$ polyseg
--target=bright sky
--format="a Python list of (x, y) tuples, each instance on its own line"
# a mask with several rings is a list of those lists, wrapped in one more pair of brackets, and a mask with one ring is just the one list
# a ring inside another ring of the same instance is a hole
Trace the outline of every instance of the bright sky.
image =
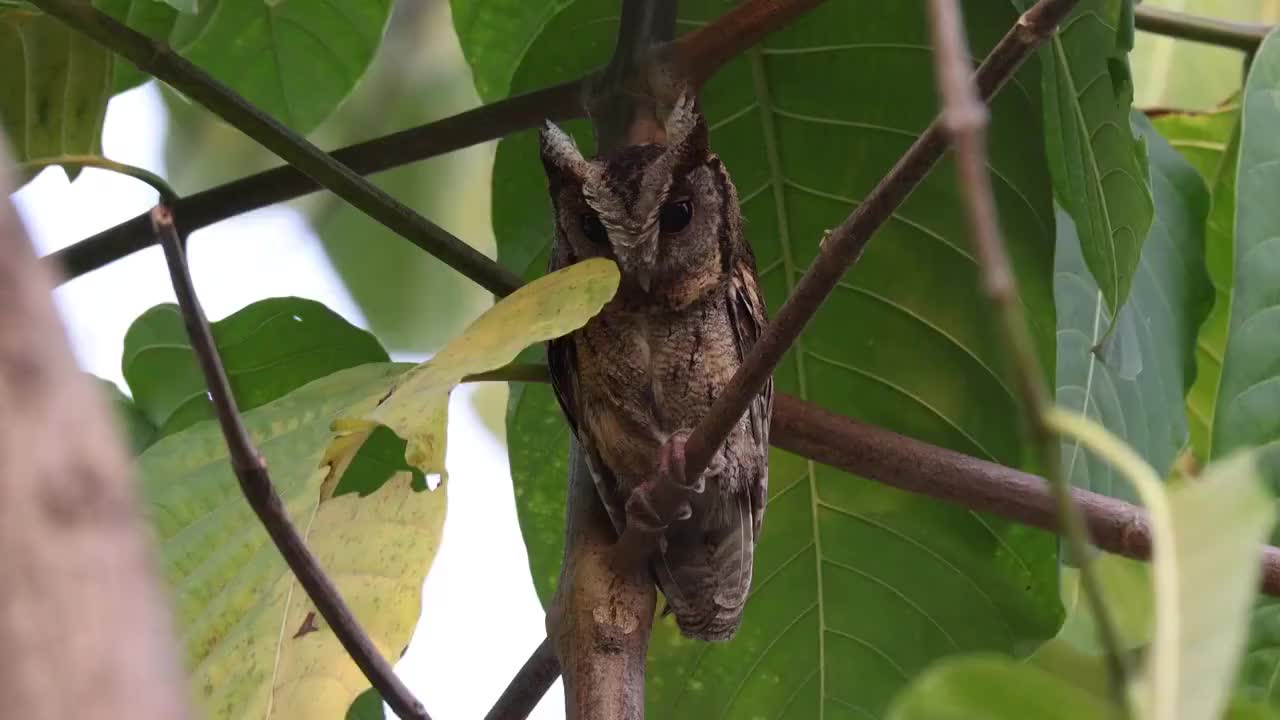
[[(519, 532), (505, 446), (479, 422), (464, 386), (451, 399), (448, 445), (449, 503), (442, 545), (424, 587), (422, 616), (407, 653), (397, 664), (397, 671), (437, 720), (482, 717), (545, 633), (542, 613), (529, 576), (525, 549)], [(305, 223), (291, 209), (269, 208), (193, 233), (189, 254), (194, 281), (206, 314), (214, 321), (265, 297), (293, 295), (320, 301), (358, 326), (368, 327)], [(151, 248), (61, 286), (54, 295), (82, 369), (114, 382), (127, 392), (120, 369), (124, 332), (137, 316), (158, 303), (175, 302), (160, 249)], [(61, 170), (49, 169), (13, 196), (38, 252), (44, 255), (149, 209), (155, 202), (155, 193), (139, 181), (88, 168), (70, 185)], [(165, 174), (163, 147), (167, 117), (155, 85), (150, 83), (111, 99), (103, 135), (103, 150), (109, 158)], [(562, 689), (558, 681), (531, 718), (564, 718)]]

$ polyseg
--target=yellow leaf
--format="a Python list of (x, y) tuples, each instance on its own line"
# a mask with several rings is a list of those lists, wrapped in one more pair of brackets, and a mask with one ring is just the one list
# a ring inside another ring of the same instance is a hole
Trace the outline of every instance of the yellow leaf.
[(498, 302), (429, 360), (403, 373), (371, 412), (336, 419), (331, 427), (337, 434), (327, 454), (336, 469), (345, 466), (344, 459), (354, 454), (377, 425), (386, 426), (407, 442), (405, 460), (425, 473), (445, 476), (445, 444), (449, 392), (466, 376), (496, 369), (514, 361), (520, 352), (533, 344), (563, 336), (585, 325), (615, 295), (620, 278), (615, 262), (600, 258), (580, 262), (539, 278)]

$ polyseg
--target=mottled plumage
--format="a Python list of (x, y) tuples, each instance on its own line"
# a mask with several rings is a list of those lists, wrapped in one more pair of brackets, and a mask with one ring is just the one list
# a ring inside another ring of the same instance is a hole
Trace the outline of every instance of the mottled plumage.
[[(618, 293), (583, 329), (548, 344), (548, 359), (556, 395), (585, 453), (601, 496), (618, 531), (626, 525), (624, 507), (633, 490), (654, 477), (660, 448), (673, 433), (694, 427), (742, 362), (767, 320), (757, 283), (755, 261), (744, 235), (737, 193), (722, 162), (709, 148), (706, 122), (688, 95), (676, 104), (665, 124), (665, 142), (627, 147), (605, 158), (583, 159), (570, 137), (548, 122), (541, 135), (541, 149), (554, 211), (555, 240), (549, 267), (554, 270), (593, 256), (617, 260), (622, 278)], [(724, 640), (735, 634), (751, 582), (753, 554), (763, 518), (767, 485), (768, 426), (772, 400), (772, 381), (760, 393), (704, 474), (706, 491), (693, 496), (691, 518), (670, 525), (652, 565), (656, 580), (685, 635), (708, 640)]]

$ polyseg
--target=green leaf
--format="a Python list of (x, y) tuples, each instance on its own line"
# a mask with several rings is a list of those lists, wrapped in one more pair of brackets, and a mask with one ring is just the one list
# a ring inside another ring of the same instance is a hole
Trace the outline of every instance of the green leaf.
[[(1132, 41), (1132, 0), (1082, 0), (1040, 54), (1044, 60), (1045, 116), (1049, 160), (1057, 199), (1076, 223), (1085, 262), (1101, 289), (1108, 308), (1119, 308), (1126, 302), (1153, 214), (1153, 205), (1144, 144), (1130, 129), (1130, 111), (1133, 88), (1126, 57)], [(1103, 337), (1110, 337), (1110, 328), (1104, 328)]]
[[(1167, 472), (1186, 443), (1188, 430), (1184, 397), (1195, 375), (1193, 352), (1199, 328), (1212, 303), (1212, 288), (1204, 269), (1204, 225), (1209, 199), (1203, 182), (1195, 170), (1154, 131), (1143, 115), (1133, 114), (1134, 125), (1150, 149), (1150, 174), (1154, 193), (1155, 219), (1145, 240), (1131, 291), (1117, 318), (1112, 314), (1081, 253), (1081, 244), (1070, 218), (1059, 211), (1056, 295), (1058, 318), (1058, 404), (1093, 418), (1124, 439), (1161, 473)], [(1132, 500), (1132, 490), (1109, 466), (1083, 452), (1078, 443), (1063, 441), (1063, 459), (1067, 476), (1078, 487)], [(1112, 338), (1103, 351), (1093, 351), (1113, 324)]]
[(1234, 98), (1209, 112), (1170, 112), (1148, 113), (1152, 124), (1174, 149), (1196, 168), (1206, 183), (1212, 184), (1218, 176), (1230, 138), (1239, 120), (1239, 97)]
[[(38, 170), (21, 170), (24, 163), (42, 163), (71, 155), (100, 155), (100, 135), (111, 88), (112, 56), (107, 50), (53, 18), (38, 11), (15, 8), (0, 8), (0, 68), (4, 68), (4, 82), (0, 86), (0, 127), (20, 168), (19, 182), (24, 183), (33, 178)], [(79, 168), (66, 167), (69, 180), (77, 179)]]
[(559, 337), (580, 328), (612, 298), (619, 284), (619, 272), (613, 260), (597, 258), (579, 262), (533, 281), (500, 300), (434, 356), (400, 376), (388, 392), (380, 390), (372, 400), (374, 404), (364, 413), (340, 417), (333, 428), (340, 433), (331, 446), (330, 456), (341, 461), (359, 449), (372, 431), (383, 425), (408, 442), (404, 461), (426, 473), (446, 476), (445, 456), (448, 401), (451, 391), (465, 376), (496, 369), (511, 362), (528, 346)]
[(1021, 664), (1004, 657), (976, 655), (947, 660), (932, 667), (896, 698), (887, 717), (891, 720), (1022, 720), (1029, 718), (1040, 720), (1105, 720), (1121, 716), (1104, 701), (1032, 665)]
[[(1249, 608), (1254, 599), (1260, 575), (1259, 550), (1275, 524), (1274, 496), (1265, 490), (1258, 468), (1258, 453), (1240, 452), (1208, 465), (1200, 478), (1182, 484), (1169, 491), (1169, 510), (1176, 547), (1163, 550), (1173, 555), (1177, 575), (1162, 583), (1159, 559), (1156, 566), (1157, 596), (1156, 632), (1144, 682), (1147, 693), (1144, 704), (1151, 717), (1185, 720), (1216, 720), (1228, 701), (1245, 644)], [(1177, 604), (1161, 602), (1160, 593), (1177, 592)], [(1161, 704), (1169, 714), (1158, 714)]]
[(134, 454), (140, 453), (153, 443), (157, 434), (157, 429), (131, 399), (123, 393), (115, 383), (95, 376), (91, 376), (107, 395), (108, 401), (112, 406), (120, 428), (127, 438)]
[[(229, 464), (220, 428), (214, 423), (204, 423), (159, 441), (138, 459), (140, 481), (167, 580), (172, 588), (178, 627), (195, 697), (205, 717), (216, 719), (271, 718), (341, 719), (367, 682), (298, 584), (240, 491)], [(385, 471), (383, 487), (365, 498), (353, 493), (334, 498), (325, 482), (328, 470), (322, 463), (333, 417), (369, 408), (368, 398), (406, 369), (406, 365), (372, 364), (337, 372), (245, 414), (245, 424), (272, 474), (272, 481), (294, 523), (381, 654), (394, 659), (403, 651), (420, 614), (420, 587), (440, 541), (446, 501), (445, 485), (432, 492), (414, 491), (409, 473)]]
[[(1171, 121), (1159, 126), (1176, 146), (1181, 137), (1195, 138), (1181, 145), (1185, 154), (1193, 143), (1200, 157), (1206, 161), (1218, 154), (1216, 161), (1204, 163), (1215, 167), (1211, 182), (1210, 210), (1205, 224), (1205, 264), (1214, 289), (1214, 302), (1209, 315), (1199, 330), (1196, 347), (1196, 379), (1186, 398), (1192, 451), (1202, 464), (1211, 456), (1211, 441), (1229, 322), (1233, 270), (1232, 264), (1236, 177), (1239, 153), (1239, 106), (1232, 113), (1217, 117), (1207, 115), (1185, 116), (1187, 122)], [(1196, 128), (1196, 120), (1205, 121)]]
[[(239, 408), (244, 411), (263, 405), (311, 381), (359, 364), (388, 361), (388, 356), (372, 336), (319, 303), (298, 297), (262, 299), (210, 325)], [(192, 352), (180, 311), (175, 304), (161, 304), (145, 312), (130, 327), (125, 336), (122, 370), (140, 410), (164, 437), (214, 415), (203, 375)]]
[[(477, 92), (486, 103), (500, 100), (508, 95), (513, 74), (529, 48), (527, 39), (539, 35), (556, 14), (573, 3), (573, 0), (450, 0), (454, 26), (467, 60), (471, 66)], [(600, 37), (611, 42), (613, 37), (594, 31), (582, 39), (592, 43)]]
[[(133, 7), (148, 0), (99, 0), (110, 7), (109, 12), (141, 32), (170, 44), (183, 56), (240, 94), (259, 109), (300, 133), (310, 133), (341, 104), (366, 72), (378, 49), (390, 15), (391, 0), (330, 0), (322, 3), (309, 0), (202, 0), (196, 14), (181, 14), (167, 8)], [(122, 88), (138, 81), (138, 76), (127, 72), (115, 81)]]
[[(652, 717), (835, 717), (850, 714), (843, 701), (879, 717), (896, 690), (940, 655), (978, 650), (1027, 653), (1054, 633), (1060, 621), (1055, 538), (1041, 532), (902, 492), (776, 451), (770, 453), (770, 499), (755, 564), (755, 591), (736, 639), (711, 646), (680, 639), (669, 617), (658, 622), (650, 647), (648, 709)], [(921, 3), (830, 2), (765, 40), (763, 47), (727, 65), (702, 91), (714, 149), (724, 160), (739, 192), (768, 304), (775, 313), (817, 251), (824, 230), (843, 220), (935, 116), (937, 109), (927, 20)], [(775, 373), (778, 392), (792, 393), (848, 415), (941, 445), (1016, 466), (1028, 467), (1001, 345), (981, 295), (950, 157), (939, 164), (875, 238)], [(1039, 68), (1033, 59), (994, 101), (991, 147), (997, 199), (1041, 363), (1051, 383), (1054, 358), (1052, 199), (1040, 129)], [(545, 603), (553, 590), (563, 546), (567, 429), (548, 388), (528, 386), (512, 390), (507, 433), (518, 507), (535, 586)], [(550, 205), (534, 132), (504, 139), (495, 158), (495, 226), (501, 262), (526, 277), (537, 277), (545, 266), (550, 238)], [(578, 0), (550, 19), (518, 64), (510, 92), (524, 92), (603, 64), (611, 50), (617, 19), (616, 2)], [(1012, 4), (982, 0), (963, 6), (975, 55), (986, 53), (1017, 19)], [(681, 2), (683, 30), (734, 5), (723, 0)], [(591, 147), (585, 122), (566, 124), (583, 148)], [(841, 92), (831, 93), (832, 77), (840, 78)]]
[(1280, 122), (1280, 34), (1272, 31), (1258, 50), (1242, 98), (1240, 147), (1236, 177), (1233, 262), (1234, 278), (1230, 289), (1228, 332), (1212, 430), (1211, 457), (1220, 457), (1237, 448), (1262, 445), (1280, 438), (1280, 358), (1280, 282), (1280, 203), (1276, 203), (1276, 188), (1280, 186), (1280, 136), (1275, 131)]

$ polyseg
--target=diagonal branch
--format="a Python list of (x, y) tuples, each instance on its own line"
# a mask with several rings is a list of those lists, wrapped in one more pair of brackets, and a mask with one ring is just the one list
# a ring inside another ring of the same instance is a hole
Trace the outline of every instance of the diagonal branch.
[(1106, 653), (1113, 700), (1129, 715), (1126, 687), (1126, 670), (1117, 632), (1092, 566), (1088, 530), (1072, 497), (1069, 481), (1063, 476), (1060, 444), (1056, 433), (1048, 425), (1046, 415), (1053, 403), (1034, 349), (1000, 228), (987, 160), (986, 134), (988, 114), (970, 74), (969, 52), (957, 0), (929, 0), (937, 82), (943, 102), (942, 126), (955, 147), (957, 184), (964, 199), (972, 243), (979, 266), (983, 291), (997, 315), (997, 323), (1012, 364), (1031, 440), (1040, 456), (1069, 548), (1080, 568), (1082, 588), (1096, 621), (1100, 642)]
[(518, 282), (513, 274), (493, 263), (481, 253), (423, 217), (249, 103), (240, 96), (164, 45), (122, 24), (88, 3), (77, 0), (34, 0), (35, 5), (203, 105), (351, 204), (494, 293), (503, 294)]
[[(934, 166), (948, 146), (941, 119), (936, 118), (848, 218), (825, 239), (819, 253), (722, 394), (688, 438), (686, 471), (691, 478), (700, 474), (782, 358), (850, 266), (858, 259), (872, 235), (892, 214)], [(983, 61), (976, 74), (976, 82), (984, 100), (994, 95), (1033, 52), (1047, 39), (1079, 0), (1040, 0), (1023, 15)]]
[(274, 490), (264, 461), (255, 448), (242, 422), (206, 318), (197, 299), (170, 208), (160, 204), (151, 213), (154, 230), (164, 250), (173, 285), (193, 349), (202, 369), (228, 449), (233, 469), (246, 499), (261, 521), (300, 583), (343, 646), (373, 686), (400, 718), (430, 720), (424, 708), (395, 674), (390, 664), (381, 656), (293, 525), (278, 494)]
[(1135, 9), (1135, 22), (1137, 29), (1170, 37), (1236, 49), (1249, 53), (1255, 51), (1272, 27), (1265, 24), (1229, 21), (1183, 13), (1140, 3)]
[[(584, 90), (600, 73), (595, 71), (583, 77), (479, 107), (448, 118), (333, 151), (331, 159), (364, 176), (496, 139), (535, 126), (546, 119), (559, 120), (582, 117), (586, 111), (583, 101)], [(750, 47), (770, 32), (779, 29), (819, 4), (822, 0), (746, 0), (715, 21), (655, 51), (673, 71), (700, 84), (726, 62)], [(191, 195), (174, 207), (184, 235), (222, 220), (328, 187), (297, 166), (285, 165)], [(45, 257), (45, 261), (58, 267), (65, 281), (85, 274), (153, 244), (149, 215), (142, 214)], [(653, 40), (668, 40), (674, 33), (674, 0), (661, 0), (653, 17)], [(129, 42), (148, 57), (178, 57), (164, 47), (145, 38), (130, 37)], [(503, 282), (513, 284), (488, 288), (501, 296), (518, 287), (518, 279), (509, 276)], [(505, 272), (494, 263), (475, 260), (495, 280)], [(115, 28), (108, 26), (103, 42), (115, 38)], [(65, 7), (69, 0), (41, 0)]]
[[(333, 151), (332, 158), (365, 176), (485, 142), (534, 126), (545, 118), (559, 120), (582, 116), (581, 81), (573, 81), (485, 105), (429, 124), (405, 130)], [(291, 165), (284, 165), (190, 195), (173, 206), (180, 230), (186, 234), (238, 215), (292, 199), (322, 189), (322, 185)], [(73, 279), (154, 244), (149, 215), (145, 213), (46, 256), (43, 261), (57, 265), (66, 279)]]

